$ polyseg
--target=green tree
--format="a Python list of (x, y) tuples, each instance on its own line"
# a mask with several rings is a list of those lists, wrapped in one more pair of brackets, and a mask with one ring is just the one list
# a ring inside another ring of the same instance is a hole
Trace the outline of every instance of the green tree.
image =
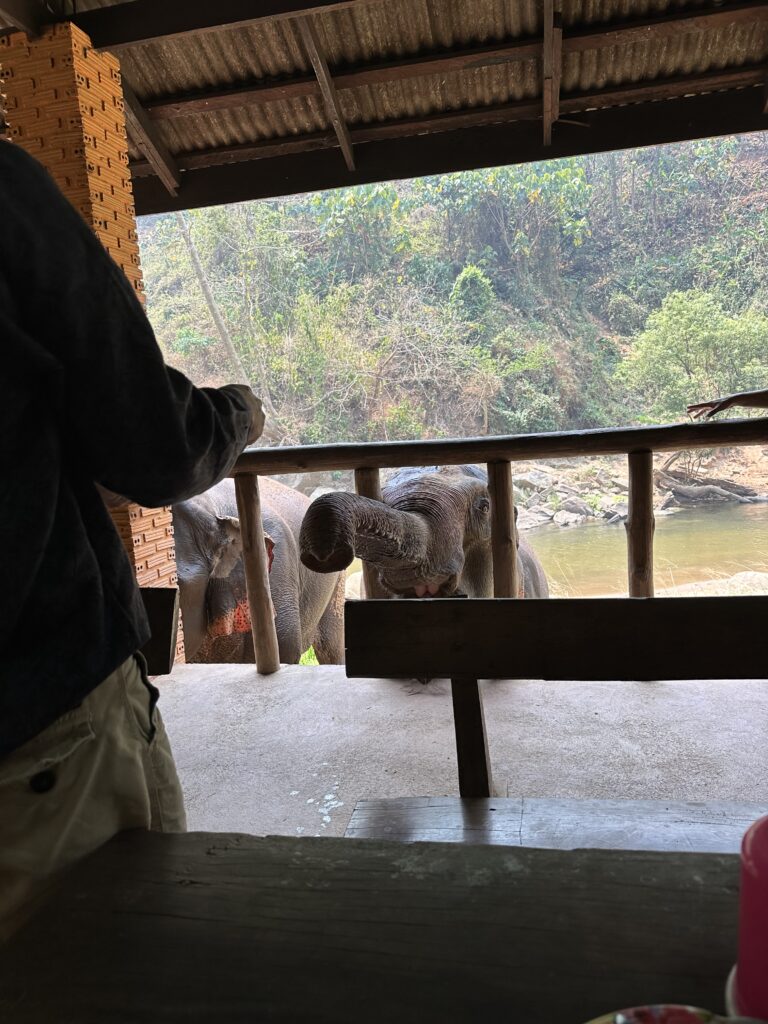
[(671, 293), (649, 318), (645, 329), (638, 338), (628, 358), (619, 369), (618, 376), (632, 391), (639, 408), (645, 409), (645, 416), (659, 420), (680, 418), (689, 403), (726, 393), (764, 386), (768, 378), (766, 339), (768, 335), (768, 318), (752, 309), (731, 316), (713, 295), (695, 290)]

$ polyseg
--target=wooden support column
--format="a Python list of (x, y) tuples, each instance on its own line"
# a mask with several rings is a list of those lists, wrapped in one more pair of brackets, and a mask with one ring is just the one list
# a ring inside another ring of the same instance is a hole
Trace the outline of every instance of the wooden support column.
[[(87, 36), (72, 23), (61, 23), (32, 40), (21, 32), (0, 37), (0, 73), (10, 140), (25, 149), (45, 167), (59, 188), (90, 226), (129, 281), (139, 299), (143, 301), (143, 285), (128, 157), (123, 96), (119, 64), (111, 54), (94, 51)], [(128, 504), (109, 510), (126, 548), (140, 587), (168, 587), (177, 585), (172, 517), (170, 508), (146, 509)], [(183, 660), (183, 644), (179, 633), (177, 660)]]
[(460, 797), (490, 797), (492, 793), (492, 780), (481, 694), (478, 679), (462, 678), (451, 679)]
[[(377, 501), (382, 501), (379, 470), (375, 468), (357, 468), (354, 473), (356, 491), (358, 495)], [(366, 598), (385, 598), (389, 596), (379, 583), (375, 572), (371, 566), (363, 562), (363, 576)]]
[(559, 102), (562, 67), (562, 16), (557, 6), (560, 0), (544, 0), (544, 25), (542, 59), (543, 145), (552, 145), (552, 126), (559, 118)]
[(491, 504), (491, 539), (493, 572), (494, 598), (513, 598), (519, 596), (521, 582), (519, 578), (517, 554), (517, 543), (511, 465), (508, 461), (487, 463), (488, 485)]
[(263, 529), (258, 478), (254, 473), (234, 476), (243, 547), (243, 559), (252, 632), (257, 669), (262, 674), (272, 674), (280, 668), (279, 652), (269, 582), (269, 569)]
[(654, 593), (653, 566), (653, 538), (655, 527), (653, 508), (653, 452), (641, 451), (628, 454), (629, 482), (629, 512), (626, 524), (628, 548), (628, 580), (630, 597), (652, 597)]

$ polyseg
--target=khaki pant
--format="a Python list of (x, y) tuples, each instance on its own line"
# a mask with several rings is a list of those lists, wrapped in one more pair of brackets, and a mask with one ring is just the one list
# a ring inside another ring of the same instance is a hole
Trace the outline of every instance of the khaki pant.
[(148, 681), (143, 660), (140, 655), (125, 662), (75, 708), (0, 762), (0, 941), (6, 938), (27, 918), (58, 873), (91, 852), (122, 830), (135, 828), (183, 832), (186, 827), (183, 799), (167, 735), (155, 705), (157, 691)]

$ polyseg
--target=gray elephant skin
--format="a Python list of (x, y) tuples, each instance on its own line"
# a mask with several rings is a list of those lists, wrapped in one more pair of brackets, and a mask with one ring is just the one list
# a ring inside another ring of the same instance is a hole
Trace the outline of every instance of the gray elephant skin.
[[(397, 471), (383, 489), (381, 502), (344, 492), (323, 495), (312, 503), (304, 519), (300, 535), (301, 561), (317, 573), (334, 573), (346, 568), (356, 555), (374, 569), (385, 596), (406, 598), (466, 596), (472, 598), (493, 597), (493, 584), (489, 495), (485, 471), (473, 466), (447, 466)], [(524, 540), (519, 540), (517, 552), (521, 598), (548, 598), (547, 580), (535, 553)]]
[[(223, 663), (254, 663), (254, 652), (242, 556), (242, 542), (233, 480), (227, 479), (199, 496), (173, 506), (176, 554), (186, 655), (188, 662)], [(296, 664), (306, 649), (313, 646), (320, 664), (342, 663), (344, 658), (343, 626), (344, 573), (320, 575), (300, 564), (298, 541), (303, 518), (310, 502), (306, 496), (274, 480), (260, 479), (262, 521), (272, 559), (270, 584), (281, 663)]]

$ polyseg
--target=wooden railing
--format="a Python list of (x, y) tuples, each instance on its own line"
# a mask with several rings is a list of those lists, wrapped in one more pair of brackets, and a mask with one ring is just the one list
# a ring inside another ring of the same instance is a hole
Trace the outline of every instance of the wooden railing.
[[(628, 456), (629, 485), (627, 530), (628, 558), (628, 591), (630, 597), (653, 597), (653, 452), (689, 449), (768, 444), (768, 418), (730, 421), (463, 439), (249, 449), (240, 456), (233, 470), (243, 538), (243, 554), (257, 668), (264, 675), (279, 669), (278, 647), (269, 588), (268, 566), (262, 526), (258, 476), (354, 469), (357, 493), (367, 497), (381, 499), (379, 470), (383, 468), (487, 463), (490, 499), (494, 597), (515, 597), (518, 591), (512, 469), (510, 463), (535, 460), (623, 454)], [(367, 594), (379, 597), (376, 581), (365, 571)]]

